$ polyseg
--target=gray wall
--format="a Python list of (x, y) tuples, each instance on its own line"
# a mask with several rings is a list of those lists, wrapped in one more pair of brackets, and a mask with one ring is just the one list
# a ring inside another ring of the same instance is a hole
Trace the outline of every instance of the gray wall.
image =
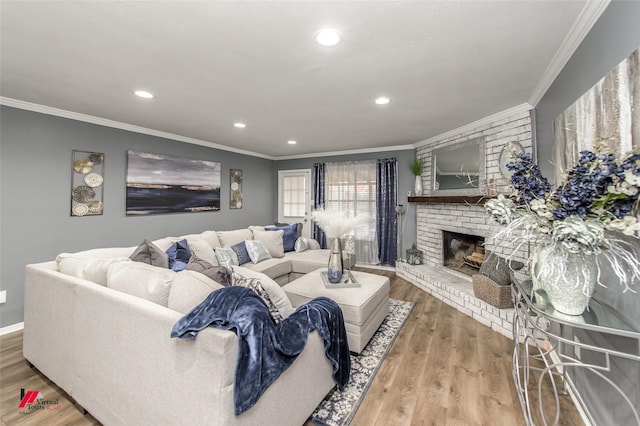
[[(0, 306), (0, 328), (23, 321), (23, 296), (24, 264), (52, 260), (61, 252), (71, 252), (97, 247), (134, 246), (145, 238), (154, 239), (164, 236), (201, 232), (208, 229), (221, 230), (233, 229), (254, 224), (272, 223), (274, 219), (276, 189), (273, 177), (273, 161), (151, 136), (3, 106), (0, 111), (0, 206), (1, 262), (0, 289), (7, 290), (7, 303)], [(126, 152), (130, 149), (221, 162), (221, 210), (217, 212), (184, 213), (138, 217), (125, 215)], [(104, 211), (100, 216), (70, 217), (71, 158), (73, 149), (102, 152), (105, 156)], [(229, 168), (243, 169), (243, 209), (229, 210)]]
[(313, 164), (317, 162), (337, 162), (356, 161), (389, 158), (395, 157), (398, 161), (398, 204), (403, 204), (407, 210), (405, 217), (405, 223), (403, 237), (403, 253), (402, 258), (406, 257), (406, 249), (411, 247), (412, 244), (417, 241), (416, 234), (416, 211), (414, 203), (408, 203), (407, 198), (407, 192), (413, 193), (414, 187), (415, 177), (410, 169), (410, 162), (414, 160), (415, 156), (415, 149), (376, 152), (348, 155), (328, 156), (313, 158), (282, 160), (275, 162), (275, 178), (277, 182), (277, 170), (311, 169)]
[[(551, 165), (553, 136), (552, 123), (555, 118), (627, 56), (640, 47), (640, 1), (613, 1), (608, 7), (539, 103), (536, 109), (536, 121), (538, 161), (545, 176), (553, 177), (553, 169)], [(628, 408), (621, 398), (610, 386), (590, 372), (579, 369), (570, 373), (597, 424), (635, 424)], [(593, 297), (611, 306), (636, 329), (640, 329), (640, 293), (622, 293), (615, 276), (605, 265), (603, 269), (608, 288), (597, 287)], [(611, 376), (618, 382), (636, 407), (640, 406), (640, 390), (637, 385), (640, 380), (640, 365), (636, 362), (613, 358)], [(589, 344), (638, 351), (637, 343), (596, 333), (580, 332), (578, 337), (580, 341)], [(603, 363), (593, 353), (582, 351), (583, 362)], [(640, 253), (640, 244), (635, 239), (636, 259)], [(640, 283), (635, 283), (637, 291)]]

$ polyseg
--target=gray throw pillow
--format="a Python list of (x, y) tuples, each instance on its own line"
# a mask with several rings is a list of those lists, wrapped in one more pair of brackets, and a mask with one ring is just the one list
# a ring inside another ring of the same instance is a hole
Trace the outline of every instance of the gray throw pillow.
[(129, 257), (133, 261), (140, 262), (160, 267), (167, 268), (169, 267), (169, 258), (167, 254), (159, 248), (152, 242), (146, 239), (145, 239)]
[(231, 284), (230, 270), (223, 266), (216, 266), (207, 261), (200, 258), (194, 254), (187, 265), (186, 269), (189, 270), (201, 273), (211, 279), (222, 285), (227, 286)]
[(510, 274), (511, 270), (520, 270), (525, 265), (521, 262), (515, 261), (513, 260), (509, 261), (487, 250), (485, 259), (480, 268), (479, 272), (480, 274), (488, 277), (496, 283), (505, 286), (511, 284), (511, 276)]

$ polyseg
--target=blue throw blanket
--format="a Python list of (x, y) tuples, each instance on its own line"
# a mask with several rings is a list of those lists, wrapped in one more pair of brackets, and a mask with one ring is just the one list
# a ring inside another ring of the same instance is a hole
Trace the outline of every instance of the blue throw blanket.
[(224, 329), (235, 329), (238, 336), (238, 351), (234, 387), (235, 415), (240, 414), (252, 407), (269, 386), (292, 364), (305, 347), (308, 334), (315, 329), (323, 339), (326, 355), (333, 365), (333, 377), (341, 390), (347, 384), (350, 372), (350, 358), (346, 333), (342, 311), (335, 301), (325, 297), (316, 298), (301, 306), (292, 314), (278, 325), (274, 322), (264, 301), (248, 287), (233, 286), (214, 291), (201, 303), (189, 312), (174, 325), (170, 337), (195, 339), (197, 332), (209, 326)]

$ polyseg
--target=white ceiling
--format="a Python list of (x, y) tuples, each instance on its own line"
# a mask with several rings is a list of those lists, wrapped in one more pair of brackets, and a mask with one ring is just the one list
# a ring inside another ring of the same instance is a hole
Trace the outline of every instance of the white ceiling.
[[(3, 103), (11, 105), (15, 101), (67, 111), (179, 136), (181, 140), (251, 152), (269, 158), (287, 158), (319, 153), (404, 147), (524, 103), (538, 102), (535, 97), (551, 83), (553, 68), (592, 2), (580, 1), (316, 1), (176, 1), (166, 2), (64, 1), (46, 2), (1, 1), (1, 68), (0, 93)], [(314, 44), (313, 34), (322, 27), (334, 27), (342, 33), (344, 41), (333, 49)], [(152, 101), (134, 97), (132, 92), (141, 87), (156, 94)], [(372, 101), (381, 94), (391, 98), (391, 104), (379, 107)], [(247, 123), (245, 130), (232, 127), (237, 120)], [(295, 146), (286, 144), (290, 138), (299, 141)]]

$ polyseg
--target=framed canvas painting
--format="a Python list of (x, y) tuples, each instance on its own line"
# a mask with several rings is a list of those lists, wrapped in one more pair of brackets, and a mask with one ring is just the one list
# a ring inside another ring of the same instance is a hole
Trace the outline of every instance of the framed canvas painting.
[(172, 213), (216, 211), (220, 210), (220, 174), (221, 166), (219, 162), (200, 160), (128, 150), (126, 185), (126, 215), (142, 215)]

